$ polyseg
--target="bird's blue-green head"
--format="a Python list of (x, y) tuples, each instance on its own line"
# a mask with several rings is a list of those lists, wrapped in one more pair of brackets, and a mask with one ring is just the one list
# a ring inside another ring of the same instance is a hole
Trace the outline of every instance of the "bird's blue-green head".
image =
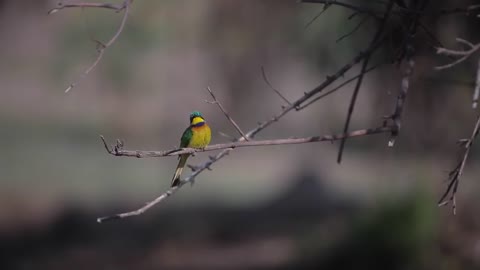
[(193, 111), (190, 115), (190, 123), (194, 125), (198, 123), (203, 122), (205, 121), (201, 113), (197, 111)]

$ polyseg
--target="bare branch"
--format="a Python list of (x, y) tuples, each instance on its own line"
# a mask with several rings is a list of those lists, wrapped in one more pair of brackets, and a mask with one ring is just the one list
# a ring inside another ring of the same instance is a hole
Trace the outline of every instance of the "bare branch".
[(266, 73), (264, 67), (262, 66), (261, 68), (262, 76), (266, 84), (282, 99), (288, 104), (291, 105), (291, 102), (285, 97), (275, 88), (273, 86), (269, 81), (266, 75)]
[(248, 141), (248, 139), (244, 132), (242, 131), (238, 125), (232, 118), (222, 105), (217, 99), (213, 92), (211, 91), (210, 87), (207, 87), (207, 89), (210, 94), (214, 100), (213, 104), (214, 103), (217, 104), (217, 105), (226, 117), (234, 127), (245, 140)]
[[(179, 186), (172, 187), (153, 200), (147, 203), (142, 207), (136, 210), (105, 217), (98, 218), (97, 222), (101, 223), (107, 221), (125, 218), (142, 214), (155, 205), (166, 199), (177, 191), (180, 187), (189, 182), (192, 182), (199, 173), (205, 169), (210, 168), (210, 165), (228, 153), (228, 150), (238, 147), (276, 145), (297, 144), (327, 141), (333, 141), (348, 137), (350, 138), (376, 134), (390, 132), (392, 127), (386, 127), (382, 126), (382, 127), (353, 131), (347, 134), (327, 135), (302, 138), (296, 138), (256, 141), (238, 142), (208, 146), (204, 150), (192, 149), (185, 149), (172, 153), (175, 155), (188, 153), (192, 153), (198, 151), (208, 151), (222, 149), (226, 149), (210, 159), (204, 167), (193, 167), (195, 172), (184, 180), (180, 182)], [(138, 154), (142, 157), (152, 157), (152, 153), (156, 153), (160, 156), (166, 156), (162, 154), (169, 151), (157, 152), (153, 151), (133, 151), (121, 150), (124, 155), (122, 156), (132, 156), (139, 157)], [(144, 152), (144, 155), (140, 154)]]
[(403, 77), (401, 81), (401, 85), (400, 92), (397, 98), (395, 108), (393, 114), (389, 117), (393, 122), (395, 128), (393, 129), (390, 140), (389, 139), (388, 146), (393, 148), (395, 141), (396, 137), (397, 137), (401, 127), (401, 123), (403, 110), (407, 95), (410, 85), (410, 79), (412, 75), (415, 66), (415, 62), (413, 58), (413, 47), (409, 43), (406, 50), (407, 65), (405, 69)]
[(300, 2), (305, 3), (314, 3), (328, 5), (335, 5), (350, 9), (355, 11), (358, 13), (364, 13), (374, 17), (379, 18), (375, 11), (371, 10), (371, 9), (360, 6), (358, 6), (340, 1), (332, 0), (303, 0)]
[(304, 27), (305, 30), (307, 28), (317, 19), (329, 8), (331, 4), (324, 4), (323, 9), (310, 20)]
[(126, 7), (122, 4), (101, 3), (98, 3), (80, 2), (74, 3), (64, 4), (63, 2), (59, 2), (56, 8), (53, 8), (48, 11), (48, 14), (52, 14), (66, 8), (99, 8), (112, 9), (117, 11), (118, 12), (124, 9)]
[[(343, 132), (347, 134), (348, 130), (351, 118), (356, 102), (357, 98), (363, 79), (366, 70), (372, 53), (369, 53), (365, 58), (361, 70), (360, 75), (351, 98), (345, 123)], [(385, 14), (376, 33), (375, 34), (369, 46), (370, 48), (373, 47), (375, 43), (379, 40), (383, 33), (390, 15), (393, 8), (394, 0), (390, 0), (386, 9)], [(337, 159), (337, 163), (341, 163), (342, 159), (343, 151), (346, 141), (346, 138), (341, 140)]]
[(441, 70), (450, 68), (458, 64), (463, 62), (480, 49), (480, 43), (476, 44), (473, 44), (470, 42), (460, 38), (456, 38), (457, 42), (465, 45), (471, 49), (465, 50), (455, 50), (449, 49), (442, 47), (437, 48), (437, 54), (449, 56), (452, 56), (459, 57), (458, 59), (448, 64), (440, 66), (435, 67), (434, 69), (437, 70)]
[(386, 63), (381, 63), (367, 69), (364, 73), (361, 73), (343, 82), (334, 88), (315, 98), (311, 100), (305, 104), (296, 108), (297, 111), (302, 110), (319, 100), (324, 98), (343, 88), (346, 85), (352, 82), (357, 79), (363, 74), (369, 73), (370, 72), (377, 68)]
[(318, 136), (299, 138), (273, 139), (271, 140), (239, 141), (228, 143), (210, 145), (204, 148), (178, 148), (162, 151), (123, 150), (123, 145), (116, 145), (111, 148), (108, 146), (103, 136), (100, 136), (108, 153), (115, 156), (142, 158), (164, 157), (171, 156), (175, 156), (185, 154), (192, 154), (198, 152), (203, 152), (244, 147), (283, 145), (296, 144), (300, 144), (316, 142), (333, 141), (339, 140), (345, 138), (349, 138), (362, 136), (392, 131), (392, 126), (382, 126), (382, 127), (367, 129), (356, 130), (345, 134), (337, 134)]
[(108, 42), (104, 44), (96, 40), (97, 46), (97, 56), (95, 60), (81, 75), (77, 80), (72, 83), (65, 89), (65, 93), (67, 93), (72, 89), (85, 78), (86, 78), (91, 71), (96, 67), (101, 60), (104, 54), (105, 50), (111, 46), (118, 38), (122, 32), (126, 23), (128, 17), (130, 5), (134, 0), (124, 0), (123, 4), (95, 3), (82, 2), (71, 4), (64, 4), (60, 2), (58, 7), (50, 10), (48, 14), (52, 14), (65, 8), (103, 8), (116, 10), (118, 12), (123, 11), (124, 13), (120, 24), (112, 38)]
[(339, 37), (336, 41), (336, 43), (338, 43), (347, 37), (352, 35), (353, 34), (367, 21), (368, 21), (369, 17), (367, 16), (363, 18), (362, 19), (352, 30), (345, 34)]
[(480, 9), (480, 5), (471, 5), (464, 8), (457, 8), (447, 9), (443, 9), (440, 11), (440, 15), (449, 15), (459, 13), (463, 13), (468, 16), (472, 13), (472, 11)]
[[(461, 145), (465, 147), (465, 150), (459, 162), (453, 170), (449, 174), (449, 183), (447, 189), (441, 197), (438, 204), (440, 206), (446, 205), (450, 202), (452, 202), (452, 209), (454, 214), (456, 214), (456, 194), (458, 187), (459, 182), (469, 155), (473, 142), (477, 136), (479, 132), (480, 124), (480, 115), (479, 115), (471, 135), (469, 139), (465, 139), (461, 141)], [(449, 199), (446, 198), (450, 195)]]

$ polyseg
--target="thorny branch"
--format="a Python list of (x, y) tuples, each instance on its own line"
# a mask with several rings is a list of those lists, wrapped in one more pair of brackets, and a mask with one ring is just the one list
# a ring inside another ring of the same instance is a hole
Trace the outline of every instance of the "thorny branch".
[(113, 45), (118, 38), (122, 32), (126, 23), (128, 16), (131, 3), (133, 3), (133, 0), (124, 0), (123, 4), (99, 3), (80, 2), (67, 4), (63, 4), (63, 2), (59, 2), (58, 7), (51, 9), (47, 14), (52, 14), (57, 12), (65, 8), (103, 8), (110, 9), (114, 10), (118, 12), (123, 11), (123, 16), (120, 24), (112, 38), (106, 43), (103, 43), (97, 40), (94, 41), (97, 43), (97, 56), (94, 62), (81, 74), (80, 78), (72, 83), (65, 89), (65, 93), (69, 92), (72, 89), (82, 80), (87, 77), (90, 72), (96, 67), (101, 60), (104, 54), (106, 49)]

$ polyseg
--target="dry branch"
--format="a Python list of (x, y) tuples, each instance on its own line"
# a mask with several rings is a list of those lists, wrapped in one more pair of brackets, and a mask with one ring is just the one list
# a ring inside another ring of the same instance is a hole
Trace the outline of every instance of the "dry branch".
[[(295, 138), (257, 141), (248, 141), (238, 142), (208, 146), (204, 149), (190, 149), (192, 148), (170, 150), (168, 151), (132, 151), (119, 149), (115, 152), (111, 151), (106, 144), (104, 140), (108, 153), (118, 156), (139, 157), (158, 157), (183, 154), (188, 153), (192, 153), (200, 151), (209, 151), (223, 149), (231, 149), (239, 147), (260, 146), (276, 145), (299, 144), (317, 142), (333, 141), (348, 137), (349, 138), (391, 132), (392, 127), (386, 126), (382, 126), (382, 127), (352, 131), (347, 134), (343, 134), (316, 136), (303, 138)], [(182, 186), (187, 183), (193, 181), (196, 176), (203, 170), (210, 167), (210, 165), (224, 155), (226, 155), (226, 152), (221, 152), (216, 156), (212, 156), (207, 163), (209, 165), (204, 168), (196, 168), (192, 175), (180, 182), (179, 186), (172, 187), (168, 190), (153, 200), (147, 203), (142, 207), (136, 210), (99, 218), (96, 221), (100, 223), (106, 221), (120, 219), (141, 214), (173, 194)]]
[[(356, 102), (359, 91), (362, 84), (363, 79), (367, 69), (370, 58), (374, 50), (370, 50), (370, 53), (365, 57), (358, 80), (353, 93), (351, 99), (348, 109), (347, 116), (344, 127), (343, 132), (347, 134), (349, 127), (352, 115)], [(380, 40), (381, 36), (382, 36), (391, 13), (393, 8), (394, 0), (390, 0), (386, 9), (385, 14), (382, 19), (378, 28), (371, 42), (370, 43), (369, 48), (373, 47), (378, 40)], [(343, 150), (346, 142), (346, 138), (341, 140), (341, 141), (337, 158), (337, 163), (341, 163), (342, 160)]]
[(364, 72), (352, 77), (349, 79), (343, 82), (334, 88), (316, 97), (303, 105), (296, 108), (297, 111), (304, 109), (313, 103), (328, 96), (341, 89), (345, 89), (343, 87), (348, 84), (359, 78), (362, 74), (365, 74), (370, 72), (374, 70), (380, 66), (386, 64), (384, 63), (380, 63), (369, 68)]
[(465, 45), (470, 48), (467, 50), (454, 50), (441, 47), (437, 48), (437, 54), (455, 57), (459, 57), (458, 59), (448, 64), (447, 64), (440, 66), (435, 67), (435, 70), (441, 70), (450, 68), (458, 64), (463, 62), (480, 49), (480, 43), (476, 44), (475, 45), (468, 41), (460, 38), (456, 38), (457, 42)]
[(52, 14), (61, 10), (65, 8), (103, 8), (110, 9), (114, 10), (118, 12), (123, 11), (124, 13), (120, 24), (115, 33), (109, 41), (105, 43), (95, 40), (97, 44), (97, 56), (95, 60), (81, 75), (77, 80), (73, 82), (65, 89), (65, 93), (69, 92), (72, 89), (92, 71), (98, 64), (101, 60), (103, 56), (106, 49), (113, 45), (118, 38), (122, 32), (126, 23), (128, 17), (130, 6), (133, 0), (124, 0), (123, 4), (100, 3), (96, 3), (80, 2), (67, 4), (59, 3), (58, 7), (51, 9), (47, 14)]
[[(465, 147), (465, 149), (462, 155), (460, 160), (455, 167), (449, 174), (449, 183), (446, 190), (440, 199), (438, 205), (441, 206), (446, 205), (450, 202), (452, 202), (452, 209), (454, 214), (456, 214), (456, 194), (461, 176), (463, 173), (473, 142), (477, 136), (479, 132), (480, 124), (480, 115), (479, 115), (476, 122), (470, 138), (461, 140), (460, 144)], [(448, 194), (450, 196), (447, 200)]]
[(204, 148), (199, 149), (197, 148), (178, 148), (169, 150), (159, 151), (123, 150), (124, 144), (118, 140), (116, 146), (110, 147), (103, 136), (100, 136), (108, 153), (115, 156), (142, 158), (164, 157), (171, 156), (175, 156), (185, 154), (192, 154), (198, 152), (205, 152), (226, 149), (230, 149), (242, 147), (267, 146), (279, 145), (300, 144), (316, 142), (334, 141), (346, 138), (350, 138), (374, 134), (388, 132), (392, 131), (393, 126), (384, 126), (376, 128), (358, 130), (346, 133), (319, 136), (315, 136), (300, 138), (291, 138), (267, 140), (245, 141), (239, 141), (228, 143), (210, 145)]
[(280, 91), (273, 87), (273, 86), (268, 79), (266, 75), (266, 73), (264, 68), (262, 65), (261, 70), (263, 79), (265, 82), (270, 88), (272, 90), (282, 99), (288, 104), (291, 105), (291, 103), (286, 97), (282, 95)]
[(408, 44), (407, 53), (407, 64), (401, 82), (400, 92), (397, 98), (393, 114), (389, 117), (393, 122), (395, 128), (393, 130), (388, 145), (389, 147), (393, 147), (395, 142), (396, 137), (397, 137), (401, 127), (401, 122), (405, 103), (408, 91), (410, 87), (410, 79), (412, 75), (415, 66), (415, 62), (413, 58), (413, 48)]

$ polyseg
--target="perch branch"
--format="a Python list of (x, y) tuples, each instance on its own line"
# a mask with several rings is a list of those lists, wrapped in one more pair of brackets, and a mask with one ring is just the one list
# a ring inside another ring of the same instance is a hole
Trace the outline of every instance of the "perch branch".
[[(165, 151), (159, 152), (153, 151), (132, 151), (122, 150), (122, 156), (147, 157), (153, 157), (153, 154), (158, 154), (155, 156), (165, 156), (164, 153), (170, 153), (168, 155), (176, 155), (188, 153), (192, 153), (198, 151), (208, 151), (222, 149), (232, 149), (238, 147), (275, 145), (298, 144), (315, 142), (332, 141), (338, 140), (347, 137), (351, 138), (388, 132), (390, 132), (392, 127), (387, 126), (377, 127), (378, 128), (364, 129), (350, 132), (347, 134), (342, 134), (317, 136), (302, 138), (278, 139), (274, 140), (254, 141), (250, 141), (238, 142), (208, 146), (204, 150), (192, 149), (177, 149), (180, 151)], [(197, 175), (202, 171), (209, 168), (211, 164), (227, 154), (229, 152), (223, 151), (215, 156), (212, 156), (205, 167), (196, 169), (189, 177), (180, 182), (179, 186), (172, 187), (153, 200), (147, 203), (142, 207), (136, 210), (104, 217), (98, 218), (97, 222), (101, 223), (106, 221), (120, 219), (132, 216), (136, 216), (141, 214), (162, 201), (176, 192), (180, 187), (189, 182), (192, 182)], [(143, 155), (137, 156), (137, 154), (144, 152), (146, 153)]]
[(115, 156), (142, 158), (164, 157), (169, 156), (173, 156), (185, 154), (192, 154), (198, 152), (203, 152), (226, 149), (230, 149), (242, 147), (265, 146), (279, 145), (298, 144), (339, 140), (345, 138), (349, 138), (392, 131), (392, 126), (384, 126), (376, 128), (358, 130), (347, 133), (328, 135), (299, 138), (274, 139), (270, 140), (243, 141), (239, 141), (228, 143), (210, 145), (204, 148), (179, 148), (161, 151), (123, 150), (123, 143), (115, 145), (113, 148), (109, 147), (104, 137), (100, 136), (108, 153)]

